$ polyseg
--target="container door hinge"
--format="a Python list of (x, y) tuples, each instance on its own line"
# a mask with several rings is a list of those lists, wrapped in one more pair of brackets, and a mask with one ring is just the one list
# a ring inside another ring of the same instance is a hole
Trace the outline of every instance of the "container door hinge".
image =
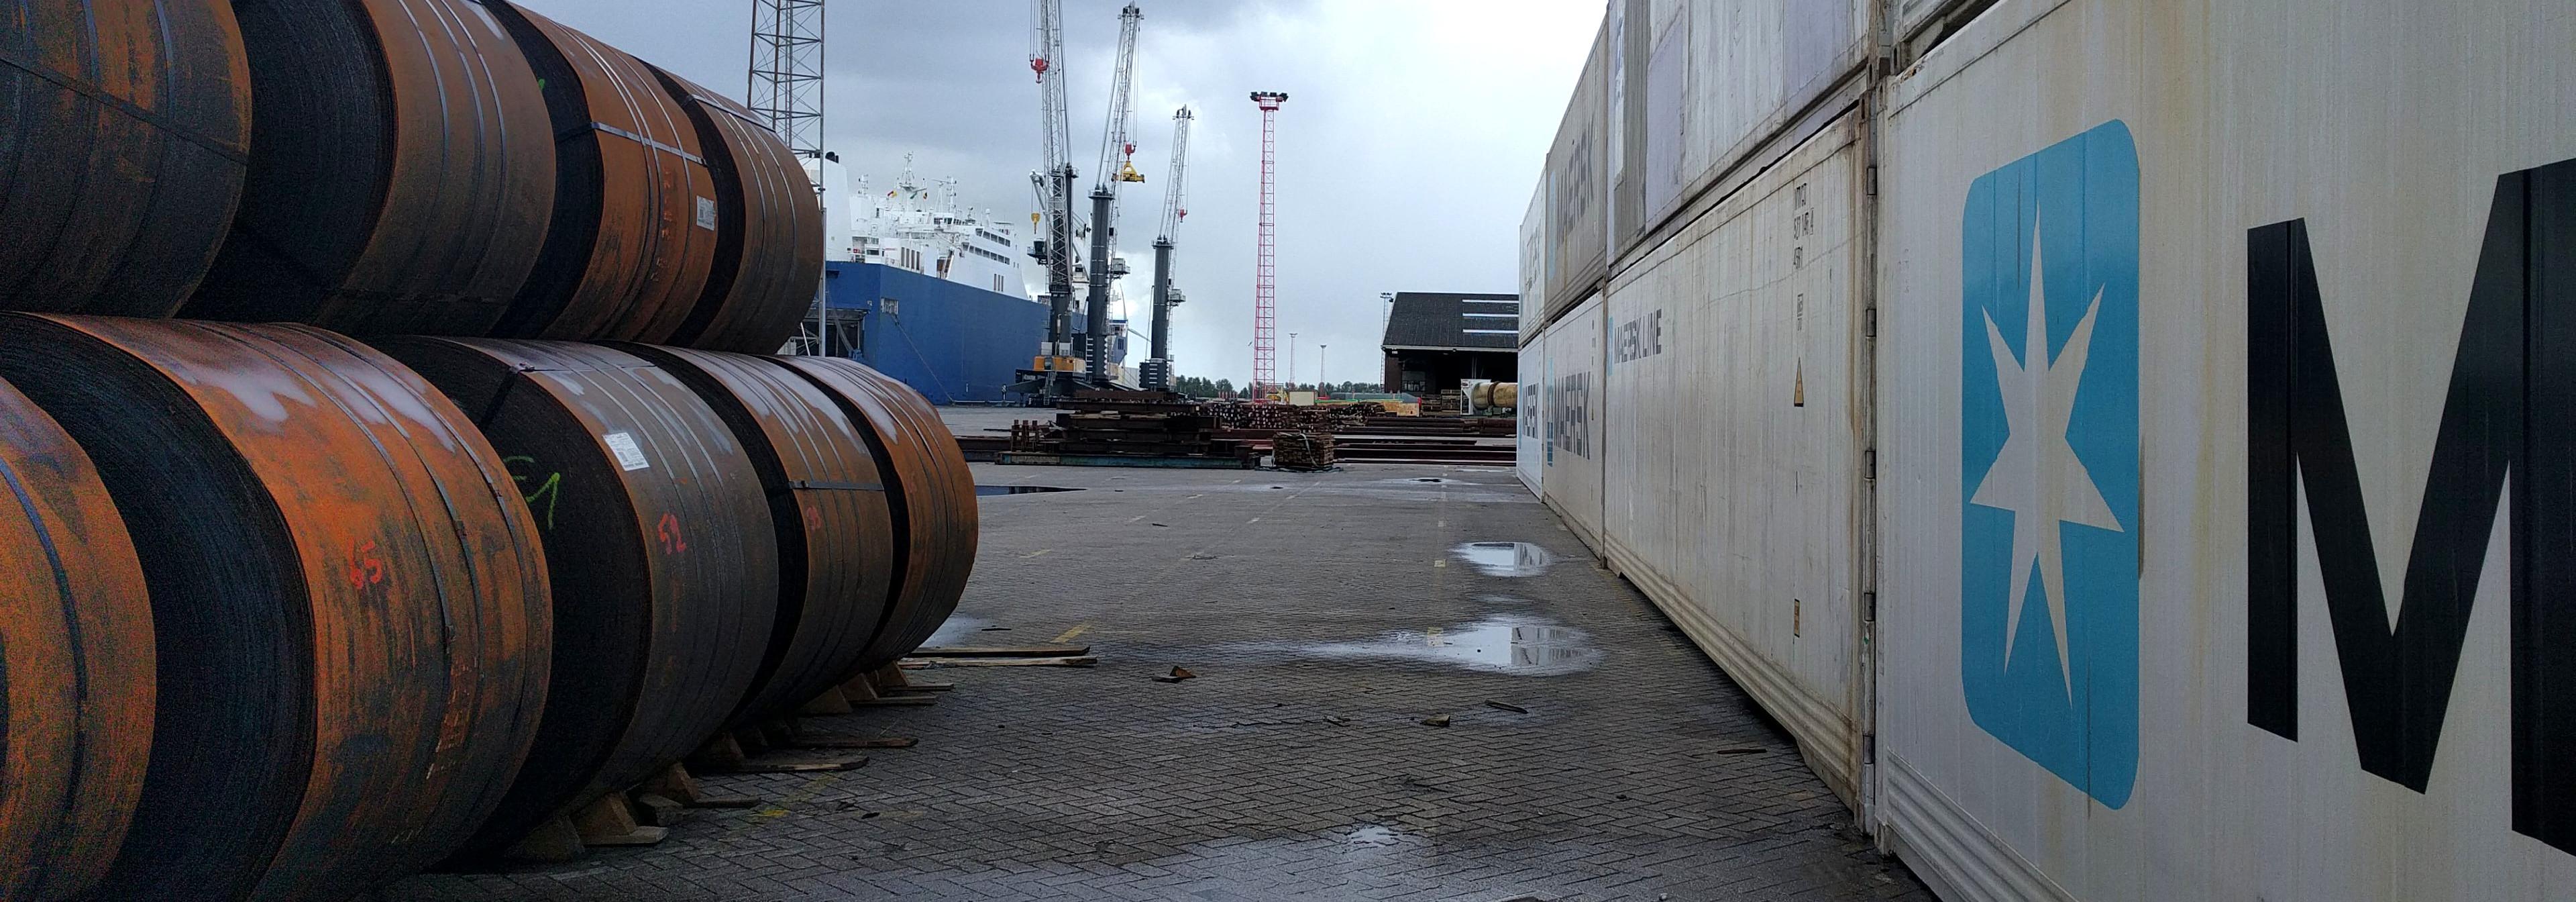
[(1875, 164), (1871, 164), (1866, 168), (1865, 177), (1865, 195), (1871, 197), (1876, 197), (1878, 193), (1878, 179), (1879, 167)]
[(1864, 479), (1875, 480), (1876, 475), (1875, 448), (1864, 449)]
[(1876, 310), (1874, 306), (1864, 308), (1864, 336), (1873, 339), (1877, 337)]
[(1877, 618), (1877, 598), (1874, 590), (1862, 593), (1864, 621), (1875, 622)]

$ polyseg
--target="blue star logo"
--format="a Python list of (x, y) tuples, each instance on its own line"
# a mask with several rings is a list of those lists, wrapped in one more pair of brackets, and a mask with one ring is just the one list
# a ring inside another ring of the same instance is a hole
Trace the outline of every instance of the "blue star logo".
[(1988, 173), (1970, 185), (1962, 230), (1962, 682), (1971, 716), (1981, 729), (2111, 809), (2125, 805), (2134, 783), (2138, 752), (2138, 569), (2139, 481), (2138, 340), (2139, 171), (2134, 142), (2125, 124), (2114, 120)]

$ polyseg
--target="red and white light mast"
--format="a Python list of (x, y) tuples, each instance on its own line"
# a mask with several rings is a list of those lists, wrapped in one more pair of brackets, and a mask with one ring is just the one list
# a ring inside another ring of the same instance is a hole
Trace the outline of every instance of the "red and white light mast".
[(1276, 187), (1275, 156), (1275, 114), (1289, 96), (1279, 92), (1253, 92), (1250, 96), (1262, 113), (1261, 161), (1255, 293), (1254, 366), (1250, 396), (1259, 399), (1278, 387), (1276, 372), (1275, 201)]

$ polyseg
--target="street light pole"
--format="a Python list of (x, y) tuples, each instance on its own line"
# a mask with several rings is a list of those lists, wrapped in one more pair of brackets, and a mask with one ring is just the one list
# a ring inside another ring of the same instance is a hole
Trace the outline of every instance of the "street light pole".
[(1324, 365), (1326, 352), (1329, 348), (1328, 344), (1319, 343), (1318, 372), (1318, 391), (1321, 392), (1326, 378)]
[(1289, 333), (1290, 343), (1288, 359), (1288, 373), (1285, 381), (1286, 387), (1282, 393), (1282, 401), (1287, 400), (1287, 391), (1292, 390), (1297, 383), (1294, 377), (1294, 360), (1297, 337), (1299, 333), (1293, 331)]

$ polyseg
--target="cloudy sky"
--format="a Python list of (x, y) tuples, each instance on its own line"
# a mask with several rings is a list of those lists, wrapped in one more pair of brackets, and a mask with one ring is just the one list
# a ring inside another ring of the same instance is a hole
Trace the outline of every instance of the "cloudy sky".
[[(1180, 373), (1245, 382), (1249, 375), (1260, 118), (1247, 93), (1265, 89), (1289, 93), (1279, 124), (1279, 318), (1282, 378), (1289, 375), (1288, 332), (1296, 332), (1295, 378), (1314, 381), (1320, 344), (1327, 379), (1378, 381), (1383, 291), (1516, 291), (1517, 232), (1554, 129), (1604, 11), (1596, 0), (1139, 0), (1144, 12), (1136, 88), (1136, 164), (1150, 180), (1121, 194), (1121, 252), (1136, 269), (1133, 361), (1145, 357), (1152, 236), (1161, 203), (1172, 111), (1193, 106), (1188, 217), (1179, 237), (1176, 282), (1190, 299), (1175, 312), (1175, 358)], [(1041, 165), (1036, 85), (1028, 68), (1030, 3), (1025, 0), (835, 0), (827, 7), (826, 142), (854, 171), (888, 185), (911, 153), (923, 178), (958, 177), (962, 200), (1026, 229), (1033, 201), (1027, 174)], [(746, 82), (750, 0), (522, 0), (525, 5), (695, 80), (739, 95)], [(1087, 188), (1099, 149), (1120, 5), (1116, 0), (1065, 0), (1073, 156)]]

